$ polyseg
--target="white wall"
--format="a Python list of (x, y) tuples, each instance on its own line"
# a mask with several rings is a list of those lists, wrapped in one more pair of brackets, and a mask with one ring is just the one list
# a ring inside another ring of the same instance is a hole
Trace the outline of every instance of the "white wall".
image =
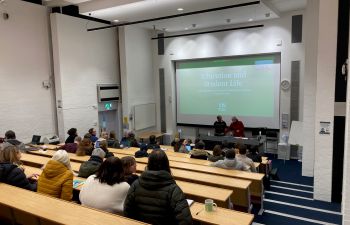
[[(175, 71), (173, 61), (178, 60), (228, 56), (281, 52), (281, 80), (286, 79), (290, 80), (291, 72), (291, 61), (297, 60), (301, 60), (301, 80), (303, 79), (304, 65), (304, 43), (291, 44), (291, 25), (292, 15), (299, 15), (304, 13), (301, 11), (285, 14), (280, 18), (261, 22), (264, 26), (264, 28), (233, 31), (184, 37), (165, 39), (165, 56), (157, 56), (154, 52), (155, 64), (157, 68), (161, 67), (165, 68), (166, 99), (170, 99), (167, 103), (166, 107), (167, 125), (167, 132), (172, 133), (177, 131), (176, 123), (175, 80)], [(281, 91), (280, 104), (280, 113), (290, 113), (290, 90), (285, 91)], [(182, 127), (184, 136), (195, 137), (195, 129)], [(282, 46), (277, 45), (278, 41), (282, 41)], [(213, 122), (217, 119), (213, 116)]]
[[(135, 26), (126, 26), (119, 29), (120, 62), (121, 72), (122, 94), (123, 117), (128, 117), (132, 114), (133, 106), (141, 104), (156, 103), (155, 96), (156, 91), (155, 88), (155, 80), (157, 80), (154, 74), (153, 69), (151, 31)], [(129, 130), (134, 130), (133, 121), (129, 121)], [(149, 128), (154, 130), (156, 128)]]
[[(343, 195), (342, 202), (343, 224), (344, 225), (350, 225), (350, 171), (350, 91), (349, 74), (348, 72), (347, 85), (347, 91), (346, 114), (345, 135), (344, 157), (343, 178), (343, 186), (342, 190), (343, 192), (342, 197)], [(349, 46), (349, 56), (350, 54), (350, 45)], [(350, 44), (350, 39), (349, 38), (349, 42)], [(349, 27), (350, 29), (350, 24)]]
[(117, 33), (115, 29), (107, 29), (98, 31), (88, 32), (86, 29), (103, 25), (82, 19), (60, 14), (51, 14), (52, 35), (56, 89), (56, 95), (57, 101), (61, 101), (62, 108), (57, 109), (59, 125), (59, 132), (61, 140), (65, 137), (67, 130), (72, 127), (77, 127), (79, 135), (84, 135), (92, 126), (98, 130), (97, 89), (97, 84), (112, 84), (119, 83)]
[(0, 136), (3, 136), (6, 130), (12, 129), (17, 133), (17, 138), (25, 142), (30, 141), (33, 134), (39, 134), (45, 136), (49, 136), (56, 133), (56, 128), (53, 95), (54, 89), (44, 89), (41, 82), (49, 80), (52, 75), (51, 67), (47, 9), (45, 7), (17, 0), (10, 0), (1, 5), (0, 11), (7, 11), (10, 17), (9, 20), (4, 20), (1, 16), (0, 21), (0, 107)]
[(319, 1), (308, 1), (307, 6), (305, 10), (305, 24), (304, 28), (305, 38), (305, 66), (304, 87), (308, 87), (304, 89), (303, 122), (303, 138), (304, 136), (303, 144), (302, 161), (303, 159), (302, 172), (303, 176), (314, 176), (314, 166), (315, 144), (315, 118), (316, 96), (317, 64), (317, 49), (318, 45), (317, 41), (318, 35)]

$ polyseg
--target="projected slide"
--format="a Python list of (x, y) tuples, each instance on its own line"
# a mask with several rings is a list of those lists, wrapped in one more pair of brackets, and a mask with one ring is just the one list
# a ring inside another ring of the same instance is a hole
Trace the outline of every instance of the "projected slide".
[(248, 127), (260, 127), (279, 128), (279, 93), (280, 71), (280, 64), (279, 55), (264, 55), (262, 56), (256, 56), (232, 58), (177, 62), (176, 74), (177, 86), (177, 122), (188, 124), (200, 124), (209, 125), (213, 124), (216, 115), (220, 114), (224, 116), (225, 120), (230, 124), (230, 117), (234, 115), (238, 116)]

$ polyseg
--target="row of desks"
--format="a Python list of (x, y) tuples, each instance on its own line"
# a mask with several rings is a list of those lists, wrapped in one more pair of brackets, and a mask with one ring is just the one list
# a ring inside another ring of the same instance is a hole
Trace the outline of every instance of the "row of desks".
[[(264, 174), (247, 172), (234, 170), (230, 170), (207, 166), (211, 163), (205, 160), (193, 159), (186, 157), (176, 157), (179, 156), (188, 156), (188, 154), (174, 152), (170, 150), (166, 150), (167, 154), (172, 153), (177, 156), (168, 156), (172, 170), (176, 169), (175, 170), (175, 175), (178, 174), (179, 175), (184, 173), (178, 170), (183, 170), (208, 174), (224, 176), (225, 177), (231, 177), (251, 181), (252, 183), (249, 188), (250, 188), (250, 193), (256, 203), (263, 204), (263, 180)], [(118, 157), (122, 157), (126, 155), (133, 155), (139, 149), (135, 148), (121, 149), (116, 149), (110, 148), (109, 150), (114, 153)], [(74, 154), (70, 154), (71, 161), (81, 162), (89, 160), (89, 156), (77, 156)], [(45, 152), (36, 151), (30, 153), (47, 156), (52, 156), (54, 152), (49, 150)], [(233, 197), (234, 204), (238, 202), (238, 205), (242, 206), (246, 204), (251, 204), (247, 201), (240, 203), (241, 199), (237, 199), (237, 197)], [(149, 158), (136, 158), (136, 161), (139, 163), (147, 164)], [(145, 166), (140, 164), (136, 167), (140, 173), (144, 170)], [(185, 176), (186, 177), (175, 177), (176, 179), (183, 180), (183, 179), (191, 181), (189, 177)], [(204, 185), (214, 185), (216, 184), (205, 182)], [(57, 148), (57, 146), (47, 146), (52, 149)], [(206, 175), (202, 175), (198, 177), (201, 179)], [(186, 173), (191, 176), (196, 174)], [(227, 186), (222, 186), (220, 187), (231, 188)], [(218, 184), (222, 184), (224, 182), (218, 182)], [(242, 182), (236, 182), (236, 184), (240, 184)], [(196, 183), (202, 183), (197, 180)], [(221, 181), (220, 177), (216, 177)], [(218, 179), (214, 179), (216, 183)], [(240, 188), (245, 188), (241, 186)]]
[[(204, 185), (232, 190), (234, 194), (231, 194), (231, 198), (235, 206), (237, 206), (249, 209), (250, 205), (250, 194), (253, 194), (259, 198), (262, 198), (262, 178), (259, 186), (259, 177), (263, 177), (262, 174), (243, 172), (242, 176), (245, 174), (255, 179), (254, 186), (252, 185), (252, 181), (247, 179), (247, 180), (238, 179), (234, 177), (235, 174), (239, 174), (243, 171), (228, 170), (212, 167), (196, 165), (186, 163), (170, 162), (170, 166), (172, 167), (172, 174), (176, 180), (191, 182)], [(137, 171), (142, 173), (145, 169), (147, 164), (148, 158), (137, 158)], [(69, 153), (71, 161), (81, 163), (88, 160), (90, 156), (76, 156), (75, 154)], [(41, 158), (36, 158), (29, 155), (22, 155), (22, 161), (31, 161), (42, 162)], [(45, 152), (30, 152), (33, 154), (51, 157), (56, 151), (48, 150)], [(208, 193), (204, 190), (202, 194), (208, 198)], [(222, 206), (227, 205), (228, 199), (222, 204), (218, 203)], [(72, 162), (72, 168), (77, 167), (76, 163)], [(120, 158), (126, 155), (115, 154)], [(250, 188), (253, 188), (254, 191), (250, 193)], [(217, 176), (221, 170), (222, 175)], [(192, 170), (188, 169), (192, 166)], [(216, 174), (215, 171), (219, 171)], [(211, 171), (211, 175), (209, 171)]]
[[(101, 224), (108, 225), (116, 224), (125, 225), (141, 225), (146, 223), (134, 220), (121, 216), (83, 206), (70, 202), (26, 190), (2, 183), (0, 183), (0, 212), (1, 216), (19, 222), (21, 220), (28, 225), (30, 220), (34, 220), (36, 224), (43, 224), (90, 225)], [(248, 225), (252, 223), (253, 219), (253, 215), (220, 208), (213, 212), (209, 213), (204, 210), (204, 205), (196, 202), (191, 205), (190, 209), (193, 219), (207, 224), (238, 225)], [(23, 216), (20, 218), (12, 218), (17, 216), (15, 215)]]
[[(175, 180), (188, 198), (198, 201), (203, 203), (206, 198), (211, 198), (221, 207), (228, 208), (233, 192), (232, 190), (217, 187), (202, 185), (198, 184), (179, 180)], [(22, 161), (27, 164), (34, 167), (39, 167), (47, 163), (51, 159), (49, 158), (26, 154), (22, 154)], [(75, 171), (78, 171), (80, 167), (80, 163), (76, 162), (71, 162), (72, 169)], [(28, 172), (26, 168), (26, 172), (31, 173), (36, 173), (40, 174), (41, 170), (38, 168), (33, 168), (37, 170), (33, 170), (30, 166)], [(76, 177), (76, 179), (84, 179), (82, 178)], [(138, 170), (139, 172), (143, 171)]]
[[(224, 224), (222, 225), (229, 224), (251, 224), (253, 219), (253, 215), (245, 213), (235, 211), (222, 208), (219, 206), (218, 210), (212, 213), (205, 212), (203, 204), (196, 202), (189, 206), (194, 220), (210, 224)], [(203, 185), (197, 185), (181, 181), (177, 181), (177, 183), (184, 192), (187, 190), (200, 190), (203, 188), (205, 188), (207, 192), (217, 192), (216, 195), (218, 196), (228, 194), (222, 192), (226, 192), (229, 190), (219, 190), (216, 188), (210, 187), (204, 186), (206, 187), (200, 187)], [(31, 167), (26, 165), (25, 169), (25, 173), (28, 175), (33, 173), (41, 175), (42, 170), (39, 168)], [(75, 177), (74, 180), (86, 180), (83, 178)], [(81, 186), (76, 189), (80, 190)], [(196, 199), (192, 199), (196, 201)]]

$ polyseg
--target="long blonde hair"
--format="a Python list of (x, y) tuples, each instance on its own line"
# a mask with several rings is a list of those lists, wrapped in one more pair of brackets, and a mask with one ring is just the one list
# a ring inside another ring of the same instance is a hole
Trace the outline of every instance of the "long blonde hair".
[(7, 162), (20, 166), (18, 165), (22, 165), (22, 163), (19, 158), (18, 155), (20, 152), (20, 151), (17, 146), (13, 145), (5, 145), (0, 151), (0, 162)]

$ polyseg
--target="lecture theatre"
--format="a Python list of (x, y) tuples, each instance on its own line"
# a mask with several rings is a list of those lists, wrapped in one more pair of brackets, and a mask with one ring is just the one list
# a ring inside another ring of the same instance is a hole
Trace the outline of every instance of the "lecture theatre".
[(275, 225), (350, 224), (350, 98), (348, 88), (349, 22), (350, 0), (0, 0), (0, 224), (46, 225), (61, 224), (129, 224), (180, 225), (197, 224), (238, 225)]

